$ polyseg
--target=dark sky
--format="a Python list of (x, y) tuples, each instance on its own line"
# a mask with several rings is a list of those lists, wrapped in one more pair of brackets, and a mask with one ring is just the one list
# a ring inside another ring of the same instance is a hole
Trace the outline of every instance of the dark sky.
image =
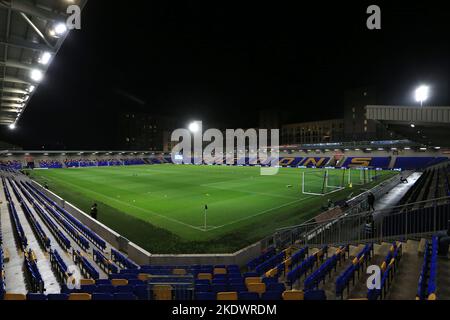
[(1, 131), (6, 139), (29, 148), (88, 148), (101, 149), (115, 129), (112, 121), (115, 107), (125, 110), (132, 108), (176, 117), (183, 123), (193, 119), (201, 119), (212, 125), (231, 128), (257, 126), (258, 110), (272, 108), (283, 111), (294, 121), (320, 120), (342, 116), (344, 90), (368, 85), (376, 87), (379, 104), (412, 104), (412, 88), (423, 82), (431, 84), (433, 95), (430, 104), (449, 105), (450, 12), (445, 5), (426, 1), (416, 5), (403, 1), (376, 2), (382, 9), (382, 30), (370, 31), (366, 28), (366, 7), (374, 2), (354, 1), (314, 1), (315, 6), (302, 1), (289, 2), (207, 1), (129, 1), (121, 6), (118, 1), (90, 0), (83, 13), (82, 30), (70, 34), (14, 132)]

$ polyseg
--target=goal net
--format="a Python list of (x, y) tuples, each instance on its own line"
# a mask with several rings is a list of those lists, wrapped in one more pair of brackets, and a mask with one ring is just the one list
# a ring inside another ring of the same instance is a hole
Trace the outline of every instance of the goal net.
[(302, 172), (302, 193), (312, 195), (319, 195), (323, 196), (329, 194), (339, 191), (345, 188), (345, 184), (346, 174), (345, 170), (329, 169), (307, 169)]

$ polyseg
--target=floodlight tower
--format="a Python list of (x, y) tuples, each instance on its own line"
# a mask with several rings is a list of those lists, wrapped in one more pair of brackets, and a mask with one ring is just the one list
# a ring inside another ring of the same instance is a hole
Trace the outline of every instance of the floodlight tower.
[(429, 87), (425, 85), (420, 85), (415, 91), (415, 99), (418, 103), (419, 101), (422, 108), (423, 105), (423, 102), (427, 100), (429, 96)]

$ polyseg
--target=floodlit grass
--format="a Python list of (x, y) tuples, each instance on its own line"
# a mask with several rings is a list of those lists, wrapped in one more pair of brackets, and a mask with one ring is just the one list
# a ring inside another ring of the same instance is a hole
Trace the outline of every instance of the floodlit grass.
[[(313, 183), (313, 189), (321, 190), (323, 183), (323, 169), (280, 168), (279, 174), (272, 176), (261, 176), (258, 167), (197, 166), (187, 165), (146, 165), (133, 166), (73, 169), (35, 170), (30, 175), (40, 183), (47, 182), (51, 190), (86, 212), (95, 201), (99, 206), (98, 215), (99, 220), (132, 241), (153, 253), (215, 253), (232, 252), (261, 239), (278, 228), (301, 223), (317, 215), (328, 199), (339, 200), (358, 193), (369, 185), (357, 185), (324, 197), (301, 194), (301, 172), (306, 171), (310, 188)], [(342, 181), (342, 170), (328, 170), (335, 181)], [(395, 173), (386, 170), (371, 186)], [(207, 230), (204, 229), (204, 208), (207, 204)]]

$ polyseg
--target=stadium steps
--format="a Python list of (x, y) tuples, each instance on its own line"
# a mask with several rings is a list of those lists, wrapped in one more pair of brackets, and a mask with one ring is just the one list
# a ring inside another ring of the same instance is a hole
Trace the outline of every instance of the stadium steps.
[(10, 293), (25, 294), (27, 293), (26, 283), (23, 272), (23, 253), (16, 244), (12, 223), (7, 207), (6, 198), (4, 194), (3, 188), (0, 188), (0, 200), (2, 204), (0, 206), (0, 213), (3, 243), (3, 247), (5, 251), (8, 250), (9, 256), (4, 266), (5, 276), (6, 292)]
[(395, 277), (391, 287), (386, 297), (389, 300), (415, 300), (417, 291), (418, 279), (419, 279), (423, 261), (423, 255), (419, 254), (419, 241), (408, 240), (406, 243), (403, 243), (403, 253), (398, 271)]
[[(360, 275), (359, 279), (355, 279), (355, 286), (351, 288), (347, 299), (355, 299), (366, 298), (368, 289), (367, 286), (367, 280), (369, 276), (363, 267), (360, 271)], [(383, 243), (381, 244), (374, 244), (374, 253), (372, 258), (369, 264), (372, 265), (376, 265), (380, 266), (388, 253), (391, 245), (391, 243)]]
[[(349, 256), (347, 256), (346, 260), (342, 261), (341, 265), (338, 264), (335, 272), (332, 273), (331, 277), (327, 278), (325, 284), (321, 283), (323, 284), (318, 288), (324, 290), (328, 299), (332, 300), (336, 298), (336, 281), (339, 276), (345, 269), (351, 265), (352, 261), (356, 256), (364, 247), (364, 245), (357, 246), (350, 246), (349, 251)], [(334, 253), (337, 248), (334, 248)]]
[(448, 258), (444, 257), (439, 257), (438, 260), (437, 283), (437, 296), (439, 300), (450, 300), (450, 261)]
[[(83, 254), (88, 260), (91, 264), (99, 273), (101, 279), (107, 279), (108, 275), (94, 262), (92, 253), (94, 248), (96, 248), (94, 244), (90, 240), (86, 238), (89, 243), (90, 247), (87, 252), (82, 249), (73, 239), (72, 235), (67, 232), (62, 226), (60, 222), (53, 217), (42, 204), (42, 202), (46, 202), (46, 200), (42, 198), (37, 199), (30, 192), (30, 194), (36, 201), (36, 202), (47, 215), (56, 225), (61, 226), (61, 232), (70, 240), (72, 249), (78, 250), (78, 251), (83, 253)], [(109, 250), (111, 247), (108, 243), (107, 247), (107, 252), (104, 252), (104, 255), (109, 259), (111, 255), (110, 250)], [(74, 265), (74, 262), (70, 258), (68, 265)], [(23, 179), (22, 181), (31, 181), (29, 180)], [(65, 252), (64, 250), (61, 252)]]
[[(28, 249), (30, 249), (35, 253), (37, 261), (37, 266), (44, 282), (45, 293), (59, 293), (61, 289), (57, 280), (52, 270), (50, 262), (48, 253), (44, 250), (43, 250), (32, 229), (20, 205), (20, 203), (16, 197), (10, 184), (8, 184), (8, 188), (11, 195), (11, 197), (15, 204), (16, 209), (20, 222), (28, 240)], [(11, 180), (8, 182), (11, 183)]]

